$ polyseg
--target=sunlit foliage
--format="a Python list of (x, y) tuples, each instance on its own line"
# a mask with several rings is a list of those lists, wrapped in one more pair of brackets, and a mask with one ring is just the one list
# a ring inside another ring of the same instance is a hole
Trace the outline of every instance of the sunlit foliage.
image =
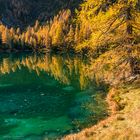
[(72, 42), (73, 30), (72, 26), (70, 26), (69, 21), (71, 14), (70, 10), (64, 10), (66, 11), (62, 11), (49, 22), (45, 23), (44, 25), (40, 25), (38, 21), (36, 21), (35, 25), (32, 27), (29, 26), (26, 31), (21, 32), (19, 28), (15, 29), (11, 28), (9, 29), (6, 27), (1, 23), (0, 26), (0, 32), (2, 43), (5, 44), (9, 45), (13, 42), (16, 47), (21, 47), (18, 49), (22, 49), (22, 47), (27, 47), (24, 49), (31, 49), (35, 50), (44, 49), (50, 49), (50, 47), (54, 48), (57, 46), (58, 48), (56, 49), (61, 49), (60, 46), (66, 47), (66, 43), (68, 42), (70, 43)]
[(12, 47), (12, 44), (17, 44), (13, 46), (19, 49), (31, 49), (35, 51), (38, 50), (44, 50), (51, 51), (49, 50), (62, 51), (67, 51), (72, 50), (76, 52), (82, 52), (86, 53), (91, 50), (97, 54), (104, 52), (110, 48), (116, 46), (124, 44), (139, 44), (140, 40), (140, 10), (139, 6), (140, 4), (139, 0), (98, 0), (100, 1), (92, 0), (88, 0), (83, 2), (80, 7), (80, 11), (76, 10), (76, 15), (74, 19), (71, 15), (71, 10), (62, 10), (59, 14), (49, 21), (44, 24), (40, 24), (39, 21), (36, 21), (35, 25), (32, 27), (29, 26), (26, 31), (22, 31), (18, 28), (19, 29), (8, 28), (1, 24), (0, 25), (0, 36), (3, 43), (10, 48)]
[(107, 46), (116, 43), (121, 43), (119, 44), (126, 43), (137, 43), (140, 41), (138, 40), (140, 33), (139, 35), (140, 25), (140, 19), (139, 21), (140, 15), (139, 6), (140, 2), (137, 0), (124, 0), (126, 1), (118, 0), (98, 0), (100, 1), (92, 0), (87, 0), (86, 2), (81, 5), (82, 10), (77, 14), (78, 18), (77, 20), (79, 25), (81, 28), (80, 29), (82, 33), (80, 35), (84, 36), (82, 35), (83, 31), (81, 30), (87, 29), (87, 30), (84, 35), (88, 34), (86, 38), (90, 38), (86, 41), (82, 39), (82, 45), (81, 43), (78, 47), (79, 50), (83, 47), (89, 47), (94, 50), (96, 46)]

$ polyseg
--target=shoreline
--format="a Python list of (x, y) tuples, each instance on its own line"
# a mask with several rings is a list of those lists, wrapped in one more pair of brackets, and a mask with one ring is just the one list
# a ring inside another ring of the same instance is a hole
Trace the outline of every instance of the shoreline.
[(108, 94), (106, 100), (108, 104), (110, 112), (111, 112), (109, 117), (104, 120), (101, 121), (97, 124), (90, 128), (87, 128), (76, 134), (71, 134), (63, 138), (65, 140), (102, 140), (104, 137), (104, 140), (125, 140), (123, 139), (132, 140), (136, 140), (140, 139), (140, 101), (139, 103), (140, 97), (140, 89), (139, 85), (140, 83), (140, 79), (132, 84), (128, 85), (124, 85), (118, 88), (111, 88), (111, 89)]
[[(106, 100), (108, 104), (110, 112), (111, 115), (105, 119), (100, 121), (95, 125), (90, 128), (86, 128), (80, 132), (76, 134), (72, 134), (68, 135), (61, 139), (68, 140), (102, 140), (104, 137), (104, 140), (125, 140), (123, 139), (130, 140), (139, 140), (140, 138), (140, 102), (139, 104), (140, 98), (140, 89), (139, 84), (140, 86), (140, 81), (139, 72), (136, 72), (136, 70), (139, 71), (139, 61), (136, 60), (139, 58), (137, 53), (133, 53), (133, 55), (129, 56), (127, 52), (128, 51), (124, 51), (124, 46), (123, 49), (119, 47), (104, 54), (103, 54), (98, 58), (93, 61), (94, 66), (91, 66), (92, 73), (90, 74), (93, 79), (94, 72), (95, 73), (97, 73), (97, 83), (103, 76), (103, 81), (109, 85), (110, 85), (110, 89), (107, 95)], [(133, 63), (131, 66), (131, 58), (135, 58), (136, 57), (137, 59), (133, 62), (136, 62), (136, 67)], [(138, 50), (137, 45), (135, 48), (133, 45), (133, 50), (134, 52)], [(100, 73), (103, 71), (104, 69), (104, 73)], [(117, 68), (116, 66), (117, 63)]]

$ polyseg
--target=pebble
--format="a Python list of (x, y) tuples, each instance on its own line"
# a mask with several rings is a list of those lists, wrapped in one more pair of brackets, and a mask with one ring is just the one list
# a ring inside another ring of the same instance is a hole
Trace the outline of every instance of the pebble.
[(27, 99), (24, 99), (24, 102), (27, 102)]

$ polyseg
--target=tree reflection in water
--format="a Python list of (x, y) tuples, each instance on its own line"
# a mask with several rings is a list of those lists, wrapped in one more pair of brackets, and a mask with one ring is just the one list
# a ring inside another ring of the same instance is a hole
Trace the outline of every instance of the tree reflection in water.
[(103, 85), (101, 86), (97, 86), (90, 77), (91, 68), (92, 64), (88, 59), (82, 59), (77, 57), (63, 56), (52, 55), (18, 54), (14, 54), (10, 55), (1, 55), (0, 60), (0, 124), (1, 122), (0, 131), (0, 138), (8, 138), (13, 139), (18, 137), (29, 138), (31, 139), (47, 137), (52, 138), (57, 138), (69, 133), (75, 132), (80, 130), (86, 127), (89, 127), (106, 116), (106, 104), (104, 100), (106, 90)]

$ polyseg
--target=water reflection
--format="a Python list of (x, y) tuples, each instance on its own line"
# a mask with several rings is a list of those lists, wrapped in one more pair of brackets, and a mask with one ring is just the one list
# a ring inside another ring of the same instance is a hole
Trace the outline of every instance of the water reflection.
[(41, 72), (45, 72), (52, 76), (57, 80), (60, 82), (68, 85), (73, 83), (76, 84), (76, 83), (79, 84), (80, 88), (82, 89), (86, 88), (89, 83), (90, 83), (90, 79), (88, 74), (90, 70), (89, 69), (90, 65), (88, 62), (88, 60), (83, 60), (80, 58), (78, 57), (62, 56), (38, 55), (32, 55), (26, 54), (22, 55), (18, 54), (8, 56), (6, 55), (2, 55), (0, 58), (0, 74), (7, 74), (11, 72), (16, 72), (16, 70), (20, 70), (24, 67), (28, 68), (29, 71), (35, 71), (38, 76), (39, 76)]
[(51, 138), (58, 138), (66, 134), (78, 131), (86, 127), (90, 126), (94, 124), (98, 121), (106, 116), (106, 105), (104, 99), (105, 95), (105, 91), (104, 87), (98, 87), (91, 81), (90, 77), (90, 73), (91, 61), (86, 59), (82, 60), (81, 58), (75, 57), (66, 56), (46, 55), (24, 54), (18, 54), (6, 55), (2, 54), (0, 58), (0, 125), (0, 139), (8, 138), (11, 139), (19, 138), (30, 139), (43, 139), (44, 137)]

